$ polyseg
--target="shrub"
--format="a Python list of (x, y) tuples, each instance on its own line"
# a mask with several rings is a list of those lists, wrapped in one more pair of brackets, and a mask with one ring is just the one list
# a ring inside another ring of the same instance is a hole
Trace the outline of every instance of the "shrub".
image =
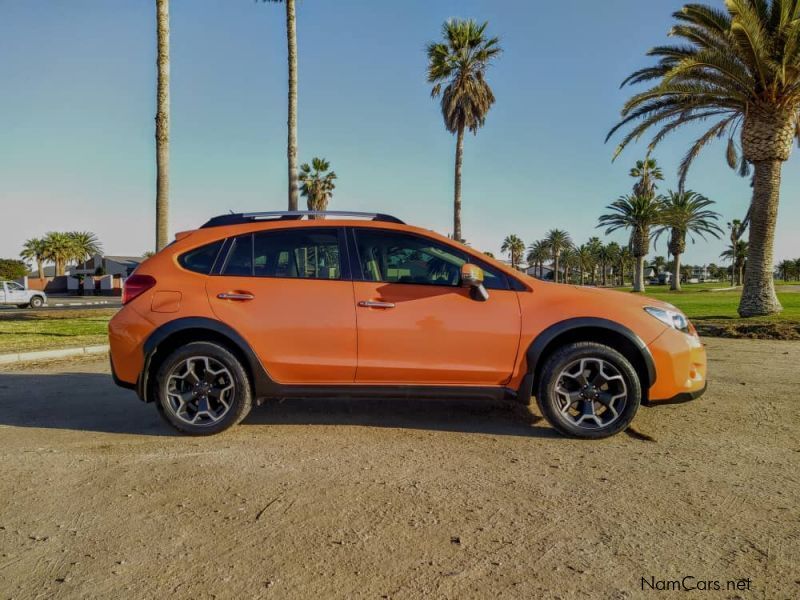
[(28, 272), (28, 267), (23, 261), (14, 259), (0, 259), (0, 279), (15, 280), (24, 277)]

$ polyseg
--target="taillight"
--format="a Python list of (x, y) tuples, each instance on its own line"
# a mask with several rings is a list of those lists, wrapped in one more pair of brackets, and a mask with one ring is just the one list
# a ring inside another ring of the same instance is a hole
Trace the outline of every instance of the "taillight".
[(126, 304), (151, 288), (156, 284), (155, 278), (149, 275), (144, 275), (134, 274), (129, 277), (126, 280), (123, 287), (122, 304)]

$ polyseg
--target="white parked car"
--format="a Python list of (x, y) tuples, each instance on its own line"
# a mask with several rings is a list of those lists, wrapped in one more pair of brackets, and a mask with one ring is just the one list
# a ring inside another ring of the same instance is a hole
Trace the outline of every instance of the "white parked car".
[(35, 308), (41, 308), (47, 301), (46, 295), (43, 291), (26, 289), (18, 283), (10, 281), (0, 281), (0, 305), (15, 305), (20, 308), (24, 308), (28, 307)]

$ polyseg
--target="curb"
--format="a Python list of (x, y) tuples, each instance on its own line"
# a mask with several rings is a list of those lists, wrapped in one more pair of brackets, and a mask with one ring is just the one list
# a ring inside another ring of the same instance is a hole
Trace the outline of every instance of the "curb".
[(73, 302), (63, 303), (65, 302), (57, 303), (48, 303), (44, 305), (47, 306), (62, 307), (69, 306), (85, 306), (104, 305), (108, 305), (112, 303), (108, 301), (90, 301), (84, 302)]
[(14, 364), (14, 363), (61, 359), (79, 356), (99, 354), (103, 354), (109, 351), (109, 345), (96, 345), (76, 348), (69, 348), (50, 350), (35, 351), (7, 354), (0, 354), (0, 365)]

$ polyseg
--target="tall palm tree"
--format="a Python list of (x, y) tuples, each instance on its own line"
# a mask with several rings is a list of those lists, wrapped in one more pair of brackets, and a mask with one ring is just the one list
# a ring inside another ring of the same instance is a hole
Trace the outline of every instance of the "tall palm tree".
[(594, 252), (590, 246), (586, 244), (583, 244), (576, 248), (576, 261), (579, 268), (580, 282), (581, 286), (585, 284), (585, 273), (592, 270), (594, 268), (595, 260)]
[(169, 242), (169, 172), (170, 88), (169, 84), (170, 76), (170, 58), (169, 53), (170, 45), (169, 0), (156, 0), (157, 38), (157, 90), (155, 128), (156, 153), (156, 250), (162, 250)]
[(307, 200), (308, 209), (312, 211), (326, 211), (335, 187), (336, 173), (330, 170), (330, 163), (323, 158), (313, 157), (311, 165), (305, 163), (300, 166), (299, 180), (301, 184), (300, 192)]
[(558, 283), (559, 277), (559, 267), (560, 257), (563, 251), (572, 246), (572, 241), (568, 232), (558, 229), (551, 229), (546, 235), (545, 240), (550, 251), (551, 256), (553, 260), (553, 272), (554, 282)]
[(633, 187), (633, 193), (636, 195), (654, 195), (657, 187), (656, 181), (664, 180), (661, 168), (657, 164), (656, 159), (648, 156), (643, 160), (637, 161), (634, 167), (630, 170), (629, 175), (637, 180)]
[(473, 20), (450, 19), (444, 23), (442, 29), (443, 42), (429, 43), (427, 49), (428, 63), (427, 82), (433, 85), (431, 92), (433, 98), (441, 97), (441, 109), (446, 129), (457, 136), (455, 162), (453, 239), (461, 242), (461, 179), (464, 131), (468, 130), (475, 134), (484, 123), (488, 112), (496, 99), (486, 80), (486, 71), (492, 60), (501, 53), (498, 37), (488, 38), (485, 33), (488, 23), (480, 24)]
[(85, 261), (102, 251), (102, 245), (94, 233), (86, 231), (82, 232), (77, 231), (75, 232), (69, 232), (66, 234), (70, 240), (71, 248), (68, 259), (80, 263)]
[(25, 241), (20, 257), (26, 260), (36, 262), (39, 280), (44, 278), (44, 263), (47, 259), (47, 245), (45, 239), (41, 238), (32, 238)]
[(523, 254), (525, 250), (525, 244), (516, 234), (510, 234), (505, 238), (501, 247), (501, 251), (509, 253), (512, 268), (518, 268), (519, 264), (521, 263)]
[(743, 285), (743, 281), (746, 280), (745, 268), (746, 264), (749, 259), (748, 252), (749, 242), (740, 240), (735, 243), (730, 245), (719, 257), (731, 261), (732, 283), (736, 286)]
[(600, 216), (598, 227), (606, 227), (606, 235), (620, 229), (627, 229), (631, 230), (630, 244), (632, 253), (637, 262), (635, 267), (633, 292), (644, 292), (644, 260), (649, 251), (651, 230), (663, 222), (663, 201), (661, 196), (645, 196), (627, 195), (620, 198), (607, 207), (611, 212)]
[(295, 212), (298, 208), (298, 175), (297, 158), (298, 154), (297, 135), (297, 103), (298, 71), (296, 28), (296, 13), (295, 0), (262, 0), (267, 2), (285, 3), (287, 39), (288, 71), (288, 131), (287, 148), (288, 170), (288, 210)]
[(543, 240), (539, 240), (530, 244), (526, 258), (527, 261), (530, 267), (535, 267), (538, 278), (542, 278), (543, 268), (544, 263), (550, 256), (550, 252), (546, 242)]
[(654, 237), (656, 241), (663, 233), (669, 232), (668, 251), (674, 257), (670, 290), (680, 291), (681, 255), (685, 252), (687, 234), (693, 243), (696, 235), (705, 240), (707, 235), (719, 238), (723, 231), (716, 223), (720, 215), (716, 212), (708, 208), (716, 203), (706, 197), (690, 190), (683, 191), (669, 191), (665, 199), (664, 225), (655, 231)]
[[(776, 313), (782, 309), (774, 290), (773, 273), (773, 249), (779, 199), (782, 163), (790, 156), (793, 140), (800, 132), (797, 126), (800, 94), (800, 4), (797, 0), (726, 0), (724, 11), (698, 4), (687, 5), (673, 15), (678, 22), (671, 30), (672, 37), (683, 38), (684, 44), (654, 47), (649, 54), (660, 59), (656, 65), (635, 71), (622, 85), (655, 80), (655, 86), (634, 96), (624, 105), (621, 121), (609, 132), (609, 137), (623, 126), (636, 123), (619, 144), (617, 153), (651, 127), (659, 127), (650, 145), (651, 150), (670, 132), (685, 124), (713, 119), (714, 123), (690, 148), (680, 167), (680, 189), (693, 160), (706, 145), (716, 138), (728, 136), (727, 158), (731, 167), (753, 165), (753, 194), (750, 212), (750, 240), (747, 273), (738, 311), (744, 317)], [(739, 162), (735, 137), (739, 131), (742, 158)]]

